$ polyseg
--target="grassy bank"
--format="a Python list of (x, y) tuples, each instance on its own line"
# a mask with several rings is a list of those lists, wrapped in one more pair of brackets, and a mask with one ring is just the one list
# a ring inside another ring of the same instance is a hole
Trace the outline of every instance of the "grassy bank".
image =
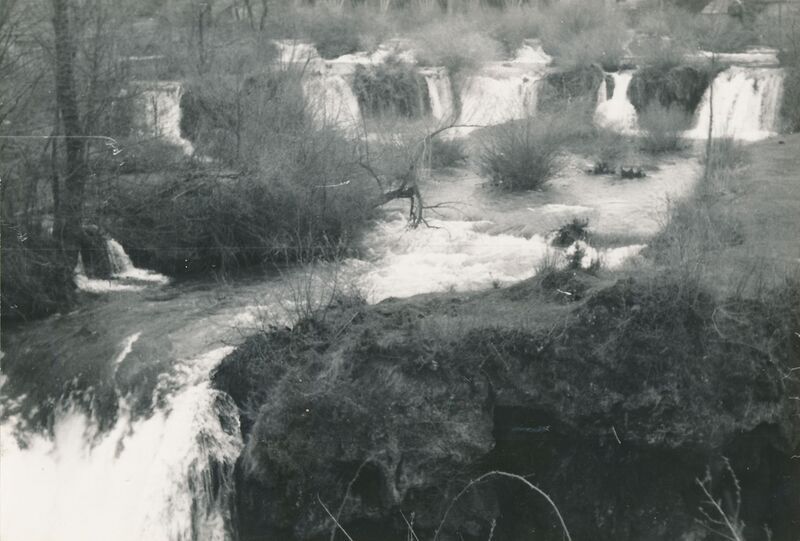
[(797, 279), (800, 200), (794, 188), (800, 138), (793, 137), (780, 144), (774, 138), (744, 150), (730, 142), (716, 142), (708, 173), (691, 197), (675, 203), (667, 225), (639, 264), (617, 272), (541, 267), (538, 276), (506, 288), (470, 294), (429, 295), (371, 305), (345, 298), (289, 328), (275, 329), (251, 337), (213, 374), (215, 385), (229, 392), (240, 407), (247, 444), (238, 468), (239, 527), (244, 535), (267, 532), (288, 539), (319, 539), (334, 526), (318, 501), (331, 507), (343, 501), (338, 520), (355, 539), (405, 539), (410, 527), (395, 518), (401, 513), (415, 513), (414, 534), (429, 537), (440, 527), (445, 536), (518, 538), (533, 527), (547, 539), (561, 538), (550, 513), (520, 491), (501, 482), (487, 484), (456, 505), (446, 525), (438, 525), (447, 507), (467, 481), (496, 468), (529, 476), (555, 500), (576, 539), (676, 539), (707, 519), (696, 511), (702, 497), (694, 481), (709, 465), (718, 474), (727, 455), (741, 486), (743, 535), (748, 540), (763, 539), (766, 525), (773, 539), (790, 540), (798, 525), (792, 509), (800, 503), (800, 472), (790, 456), (800, 441), (796, 395), (800, 386), (795, 370), (800, 353), (800, 284)]

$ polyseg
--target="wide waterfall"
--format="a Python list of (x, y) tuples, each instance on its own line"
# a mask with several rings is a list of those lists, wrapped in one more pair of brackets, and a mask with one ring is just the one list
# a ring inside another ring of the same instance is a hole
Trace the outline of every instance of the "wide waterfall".
[(611, 73), (614, 83), (613, 94), (608, 98), (605, 84), (601, 84), (598, 93), (598, 102), (594, 117), (594, 121), (598, 126), (623, 133), (632, 133), (636, 131), (637, 123), (637, 117), (635, 109), (628, 96), (628, 88), (633, 76), (632, 72)]
[(784, 75), (782, 69), (772, 68), (757, 68), (733, 66), (717, 75), (710, 88), (706, 92), (698, 109), (694, 128), (687, 134), (691, 137), (702, 139), (707, 137), (709, 121), (712, 113), (711, 106), (711, 94), (713, 88), (713, 114), (712, 137), (730, 137), (743, 140), (759, 140), (773, 135), (778, 131), (779, 111)]
[(180, 101), (183, 90), (181, 84), (176, 82), (144, 82), (139, 84), (141, 91), (137, 97), (143, 108), (143, 124), (145, 129), (150, 135), (161, 138), (182, 148), (186, 154), (192, 154), (194, 149), (190, 141), (183, 138), (180, 128), (181, 110)]
[(528, 75), (519, 73), (505, 74), (483, 73), (470, 77), (467, 81), (461, 93), (461, 112), (459, 120), (459, 124), (485, 126), (494, 125), (516, 119), (523, 119), (536, 113), (539, 77), (535, 75)]

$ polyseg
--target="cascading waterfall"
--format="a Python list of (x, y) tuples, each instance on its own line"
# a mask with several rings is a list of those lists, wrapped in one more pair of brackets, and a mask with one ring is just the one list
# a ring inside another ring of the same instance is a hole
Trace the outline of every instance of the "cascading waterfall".
[(442, 68), (429, 68), (420, 70), (420, 74), (424, 77), (426, 82), (430, 104), (431, 115), (438, 120), (448, 120), (453, 118), (455, 111), (453, 102), (452, 85), (446, 69)]
[(598, 101), (594, 117), (595, 122), (598, 126), (623, 133), (632, 133), (636, 132), (637, 118), (636, 111), (628, 96), (628, 88), (633, 76), (632, 72), (611, 73), (614, 83), (614, 88), (611, 98), (607, 99), (606, 84), (601, 84), (598, 93)]
[(138, 291), (144, 289), (144, 285), (129, 282), (144, 282), (158, 284), (165, 284), (169, 282), (169, 278), (161, 274), (145, 269), (138, 268), (134, 265), (122, 246), (115, 239), (106, 239), (106, 253), (111, 270), (112, 280), (91, 278), (87, 276), (81, 253), (78, 257), (78, 261), (74, 273), (75, 282), (78, 290), (96, 293), (103, 293), (117, 291)]
[[(160, 407), (145, 419), (133, 419), (127, 399), (120, 399), (120, 413), (112, 430), (101, 432), (95, 419), (71, 403), (65, 403), (55, 414), (52, 437), (30, 432), (23, 433), (24, 443), (20, 444), (14, 436), (15, 417), (7, 418), (1, 425), (0, 497), (0, 537), (5, 541), (135, 541), (222, 541), (230, 538), (229, 495), (233, 467), (242, 447), (236, 406), (228, 396), (210, 388), (207, 374), (232, 348), (223, 346), (182, 365), (174, 376), (162, 377)], [(124, 340), (117, 364), (122, 362), (135, 341)]]
[(479, 74), (469, 78), (461, 94), (461, 114), (459, 120), (459, 124), (487, 126), (499, 124), (511, 120), (525, 118), (536, 113), (539, 76), (532, 74), (516, 74)]
[[(773, 135), (777, 132), (779, 111), (784, 75), (782, 69), (772, 68), (756, 68), (733, 66), (717, 75), (713, 82), (713, 116), (712, 133), (713, 137), (730, 137), (743, 140), (759, 140)], [(702, 139), (707, 138), (709, 120), (711, 116), (711, 87), (704, 95), (696, 116), (695, 127), (687, 133), (690, 137)]]
[(113, 277), (118, 278), (125, 278), (139, 281), (159, 283), (166, 283), (170, 280), (165, 276), (149, 270), (135, 267), (130, 258), (121, 245), (115, 239), (107, 239), (106, 244), (106, 249), (112, 272)]
[(147, 131), (152, 135), (163, 139), (182, 148), (186, 154), (192, 154), (194, 150), (191, 142), (183, 138), (180, 128), (181, 112), (180, 101), (183, 90), (181, 84), (176, 82), (149, 82), (140, 84), (142, 89), (139, 98), (143, 106), (143, 123)]

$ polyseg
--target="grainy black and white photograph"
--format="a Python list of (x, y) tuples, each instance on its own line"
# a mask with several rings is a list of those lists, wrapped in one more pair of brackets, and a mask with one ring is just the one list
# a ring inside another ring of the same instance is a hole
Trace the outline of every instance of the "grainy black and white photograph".
[(0, 297), (0, 541), (800, 541), (800, 0), (0, 0)]

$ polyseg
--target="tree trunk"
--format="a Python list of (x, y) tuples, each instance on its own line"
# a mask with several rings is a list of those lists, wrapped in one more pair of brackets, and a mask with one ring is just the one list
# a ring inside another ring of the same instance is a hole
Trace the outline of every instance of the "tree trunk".
[(57, 108), (60, 114), (66, 159), (66, 171), (64, 177), (63, 190), (59, 198), (58, 212), (55, 218), (54, 234), (60, 243), (62, 254), (67, 264), (72, 265), (76, 262), (80, 244), (82, 212), (85, 180), (84, 147), (85, 143), (81, 131), (81, 125), (74, 78), (74, 60), (75, 52), (70, 31), (68, 0), (52, 0), (54, 10), (53, 21), (55, 40), (55, 84)]

